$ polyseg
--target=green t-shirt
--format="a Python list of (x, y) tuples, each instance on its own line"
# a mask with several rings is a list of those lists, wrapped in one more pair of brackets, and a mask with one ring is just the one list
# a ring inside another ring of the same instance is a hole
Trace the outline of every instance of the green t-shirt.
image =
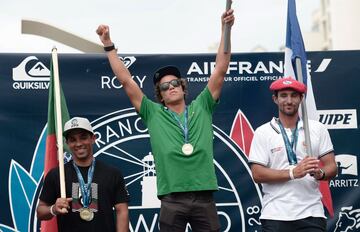
[[(206, 87), (188, 107), (188, 119), (189, 141), (195, 149), (191, 155), (183, 155), (182, 150), (185, 141), (183, 131), (177, 122), (166, 107), (150, 100), (145, 96), (143, 97), (140, 110), (140, 115), (147, 126), (149, 131), (152, 150), (156, 167), (157, 183), (157, 194), (159, 196), (174, 192), (181, 192), (207, 190), (217, 190), (218, 188), (213, 159), (213, 141), (212, 114), (216, 106), (216, 102), (212, 97), (210, 91)], [(185, 112), (178, 116), (182, 122), (184, 122)]]

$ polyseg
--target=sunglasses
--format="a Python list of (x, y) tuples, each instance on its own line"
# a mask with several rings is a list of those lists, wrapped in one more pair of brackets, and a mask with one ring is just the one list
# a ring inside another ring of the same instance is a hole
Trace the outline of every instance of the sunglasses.
[(170, 84), (174, 87), (179, 87), (181, 84), (181, 80), (179, 79), (174, 79), (168, 82), (164, 82), (159, 85), (160, 91), (166, 91), (170, 88)]

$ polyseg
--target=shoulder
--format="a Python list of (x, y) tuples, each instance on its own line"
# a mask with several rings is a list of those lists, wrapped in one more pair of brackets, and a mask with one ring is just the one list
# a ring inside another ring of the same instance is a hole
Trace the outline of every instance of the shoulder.
[(58, 166), (53, 168), (47, 173), (46, 177), (51, 177), (59, 175), (59, 167)]
[(161, 104), (158, 103), (150, 99), (145, 95), (144, 95), (142, 99), (141, 106), (141, 107), (150, 106), (148, 105), (155, 107), (161, 107)]
[(309, 124), (314, 126), (321, 127), (325, 127), (324, 124), (323, 124), (320, 122), (315, 120), (309, 119), (308, 122), (309, 120)]
[(140, 106), (140, 113), (139, 111), (140, 116), (144, 119), (146, 119), (152, 114), (155, 112), (161, 112), (161, 110), (163, 107), (162, 105), (158, 103), (151, 100), (144, 95)]
[(193, 107), (200, 107), (207, 110), (208, 111), (212, 112), (215, 108), (218, 103), (218, 101), (215, 101), (212, 96), (207, 86), (206, 86), (192, 102), (191, 100), (190, 106)]
[(311, 128), (314, 130), (327, 131), (327, 129), (325, 125), (318, 121), (314, 120), (309, 120), (309, 125), (311, 130)]
[(216, 102), (213, 98), (209, 89), (207, 85), (199, 94), (195, 100), (198, 99), (204, 98), (205, 99)]
[(280, 134), (280, 130), (277, 124), (276, 123), (276, 119), (274, 118), (270, 121), (265, 123), (260, 126), (255, 130), (255, 134), (262, 134), (267, 133), (265, 134), (275, 133)]

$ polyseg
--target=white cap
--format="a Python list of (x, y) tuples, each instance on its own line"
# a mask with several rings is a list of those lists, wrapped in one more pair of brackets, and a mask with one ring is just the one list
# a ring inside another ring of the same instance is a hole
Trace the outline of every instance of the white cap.
[(74, 117), (65, 123), (64, 127), (63, 136), (66, 137), (69, 132), (74, 129), (82, 129), (87, 131), (93, 134), (94, 134), (92, 127), (88, 119), (80, 117)]

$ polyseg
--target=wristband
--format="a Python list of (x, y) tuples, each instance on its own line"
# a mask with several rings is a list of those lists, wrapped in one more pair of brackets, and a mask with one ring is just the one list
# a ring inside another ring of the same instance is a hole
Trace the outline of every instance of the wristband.
[(110, 46), (106, 46), (104, 47), (104, 51), (107, 52), (111, 51), (115, 49), (115, 45), (113, 44)]
[(54, 205), (53, 204), (50, 208), (50, 212), (52, 216), (58, 216), (54, 213), (53, 209)]
[(289, 176), (291, 180), (294, 180), (295, 179), (294, 175), (293, 170), (295, 167), (294, 166), (290, 166), (289, 169)]

